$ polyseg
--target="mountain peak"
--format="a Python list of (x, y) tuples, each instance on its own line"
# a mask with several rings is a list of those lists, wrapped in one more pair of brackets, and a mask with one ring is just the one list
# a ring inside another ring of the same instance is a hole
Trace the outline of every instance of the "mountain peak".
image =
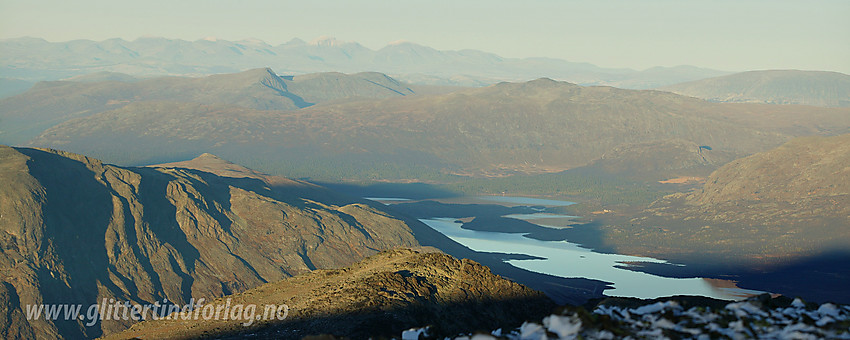
[(175, 162), (153, 165), (150, 167), (177, 168), (181, 168), (198, 170), (215, 174), (220, 176), (237, 178), (241, 177), (260, 178), (265, 177), (265, 175), (256, 171), (229, 161), (210, 153), (204, 153), (188, 161)]
[(222, 162), (230, 164), (234, 164), (233, 163), (213, 154), (209, 153), (202, 153), (202, 154), (195, 158), (190, 161), (209, 161)]
[(270, 67), (262, 67), (260, 68), (256, 68), (247, 70), (242, 72), (243, 74), (250, 75), (257, 75), (261, 76), (272, 75), (278, 76), (277, 75)]
[(344, 45), (351, 44), (351, 42), (343, 41), (331, 36), (321, 36), (309, 42), (309, 45), (321, 47), (338, 47)]
[(299, 38), (293, 38), (284, 44), (284, 45), (299, 46), (309, 44), (303, 40)]
[(540, 84), (553, 84), (558, 82), (548, 77), (542, 77), (528, 82), (531, 84), (537, 83)]
[(238, 42), (247, 44), (256, 45), (266, 45), (268, 44), (264, 41), (260, 39), (256, 38), (247, 38), (243, 39), (238, 41)]
[(246, 70), (240, 73), (230, 74), (215, 75), (208, 77), (211, 78), (225, 79), (232, 84), (240, 84), (244, 86), (252, 85), (258, 83), (279, 91), (286, 91), (286, 85), (280, 77), (269, 67)]
[(379, 51), (394, 50), (415, 50), (442, 53), (442, 51), (437, 50), (431, 47), (418, 44), (410, 41), (404, 40), (398, 40), (389, 43), (383, 48)]
[(196, 170), (210, 173), (221, 177), (240, 178), (249, 178), (258, 179), (267, 183), (282, 186), (303, 186), (308, 185), (302, 182), (283, 177), (269, 175), (249, 168), (232, 162), (210, 153), (202, 153), (202, 154), (190, 160), (162, 164), (150, 165), (147, 167), (166, 168), (178, 168)]
[(557, 87), (581, 87), (581, 86), (571, 82), (555, 80), (547, 77), (542, 77), (537, 79), (529, 81), (525, 84), (534, 86)]
[(557, 88), (564, 87), (568, 88), (573, 87), (581, 87), (581, 86), (570, 82), (553, 80), (553, 79), (545, 77), (540, 78), (524, 82), (502, 82), (492, 86), (498, 88), (508, 88), (512, 89), (517, 88)]

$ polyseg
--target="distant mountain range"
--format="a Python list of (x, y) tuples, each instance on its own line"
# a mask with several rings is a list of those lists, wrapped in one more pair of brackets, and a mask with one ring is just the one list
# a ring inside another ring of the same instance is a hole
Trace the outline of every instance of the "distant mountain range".
[(378, 50), (372, 50), (354, 42), (345, 42), (325, 37), (308, 42), (298, 39), (276, 46), (257, 40), (230, 41), (210, 39), (191, 41), (161, 38), (141, 38), (131, 41), (116, 39), (101, 41), (79, 40), (64, 42), (50, 42), (36, 38), (0, 39), (0, 76), (31, 81), (64, 79), (79, 75), (106, 71), (123, 73), (139, 77), (171, 75), (203, 75), (238, 72), (268, 65), (282, 74), (289, 75), (333, 71), (351, 73), (374, 71), (390, 74), (403, 81), (436, 85), (482, 86), (501, 81), (523, 81), (544, 77), (591, 85), (609, 85), (627, 88), (651, 88), (722, 75), (729, 73), (690, 66), (656, 67), (642, 71), (602, 68), (590, 64), (543, 58), (515, 59), (475, 50), (443, 51), (409, 42), (392, 43)]
[(7, 144), (19, 144), (35, 136), (46, 128), (73, 118), (78, 118), (120, 108), (131, 103), (144, 101), (188, 102), (210, 104), (227, 104), (255, 110), (292, 110), (309, 106), (322, 102), (371, 98), (375, 99), (414, 94), (412, 90), (406, 85), (379, 73), (361, 73), (350, 75), (335, 73), (314, 74), (291, 77), (280, 77), (267, 67), (234, 74), (227, 74), (196, 78), (176, 77), (167, 77), (139, 80), (130, 76), (112, 73), (100, 73), (76, 77), (69, 81), (40, 82), (24, 94), (0, 100), (0, 118), (3, 122), (0, 132), (0, 139)]
[(795, 136), (817, 134), (825, 135), (847, 133), (850, 128), (850, 109), (743, 104), (719, 104), (659, 91), (640, 91), (603, 87), (586, 87), (545, 79), (522, 83), (507, 83), (440, 94), (418, 95), (410, 87), (384, 75), (375, 73), (348, 75), (330, 73), (292, 77), (280, 77), (268, 68), (199, 78), (160, 78), (131, 82), (42, 82), (26, 93), (0, 100), (1, 143), (61, 148), (102, 158), (118, 164), (139, 165), (186, 159), (207, 151), (270, 173), (329, 179), (426, 180), (448, 175), (501, 176), (517, 173), (555, 172), (583, 166), (608, 154), (608, 161), (617, 153), (613, 149), (631, 144), (652, 143), (676, 139), (712, 152), (711, 169), (732, 159), (775, 147)]
[(752, 71), (683, 83), (659, 88), (662, 90), (718, 102), (764, 103), (775, 104), (796, 104), (833, 107), (850, 107), (850, 75), (834, 72), (785, 70), (770, 70), (768, 71)]

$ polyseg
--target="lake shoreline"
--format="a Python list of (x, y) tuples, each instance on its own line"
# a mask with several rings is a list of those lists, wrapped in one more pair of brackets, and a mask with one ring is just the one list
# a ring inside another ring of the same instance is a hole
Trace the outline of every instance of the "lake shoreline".
[[(628, 270), (620, 267), (627, 262), (646, 262), (665, 263), (666, 261), (650, 258), (600, 253), (569, 241), (564, 231), (581, 226), (580, 217), (550, 210), (574, 205), (574, 202), (511, 196), (475, 196), (470, 197), (435, 200), (406, 201), (395, 198), (380, 201), (390, 207), (417, 219), (451, 239), (477, 252), (521, 254), (535, 259), (508, 259), (505, 263), (530, 271), (566, 278), (582, 278), (612, 282), (613, 286), (606, 289), (603, 294), (607, 296), (619, 296), (639, 298), (654, 298), (677, 295), (705, 296), (730, 301), (761, 293), (738, 289), (733, 282), (724, 283), (725, 288), (712, 286), (710, 282), (697, 278), (683, 280)], [(557, 266), (564, 264), (584, 271), (571, 274), (561, 271), (554, 271), (541, 268), (539, 262), (569, 256), (570, 260), (563, 258), (551, 263)], [(474, 244), (488, 237), (494, 242), (502, 242), (484, 247)], [(580, 269), (593, 259), (607, 261), (604, 266), (590, 264), (590, 268)], [(606, 274), (597, 275), (592, 272), (601, 268), (608, 268)], [(668, 287), (656, 283), (645, 283), (653, 280), (667, 283)], [(516, 247), (527, 247), (522, 250)]]

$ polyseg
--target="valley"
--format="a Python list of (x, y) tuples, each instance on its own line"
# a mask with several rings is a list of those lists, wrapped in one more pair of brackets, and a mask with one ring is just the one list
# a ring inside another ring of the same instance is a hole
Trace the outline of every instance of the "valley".
[[(441, 200), (440, 205), (428, 200), (415, 202), (388, 200), (381, 200), (397, 210), (416, 216), (428, 226), (476, 251), (489, 252), (509, 252), (516, 255), (529, 257), (512, 259), (506, 262), (525, 269), (563, 277), (585, 277), (610, 282), (612, 287), (605, 290), (606, 295), (633, 297), (648, 299), (674, 295), (699, 295), (722, 299), (736, 299), (760, 293), (734, 289), (718, 289), (702, 278), (682, 279), (660, 277), (618, 268), (633, 263), (667, 263), (666, 261), (650, 258), (598, 253), (570, 242), (563, 231), (583, 227), (581, 222), (577, 222), (581, 217), (547, 212), (548, 209), (571, 206), (573, 202), (502, 196), (481, 196)], [(503, 208), (490, 206), (494, 204)]]
[[(696, 295), (727, 299), (736, 299), (766, 291), (804, 297), (810, 300), (849, 301), (842, 284), (848, 273), (842, 266), (848, 255), (840, 244), (848, 240), (841, 222), (833, 224), (835, 231), (818, 231), (818, 235), (829, 235), (831, 241), (802, 248), (780, 245), (758, 248), (747, 244), (701, 239), (679, 235), (688, 231), (688, 218), (680, 217), (660, 227), (649, 227), (631, 224), (621, 216), (641, 215), (641, 212), (610, 211), (597, 215), (578, 204), (558, 200), (500, 196), (460, 197), (417, 200), (375, 198), (393, 209), (415, 217), (454, 240), (478, 251), (515, 252), (522, 255), (507, 262), (525, 269), (566, 277), (585, 277), (610, 282), (606, 295), (652, 298), (674, 295)], [(713, 231), (729, 239), (749, 240), (750, 236), (737, 229)], [(801, 240), (814, 239), (808, 232), (785, 237), (787, 244), (794, 236)], [(791, 224), (785, 228), (805, 230), (816, 226), (808, 224)], [(808, 279), (799, 280), (802, 271)], [(818, 284), (813, 284), (810, 280), (818, 277)], [(703, 228), (695, 227), (701, 233), (707, 233)], [(584, 213), (588, 216), (575, 216)]]
[[(505, 56), (473, 49), (440, 49), (401, 40), (379, 47), (324, 36), (308, 42), (297, 39), (275, 44), (256, 39), (185, 39), (149, 37), (55, 42), (31, 37), (0, 38), (0, 339), (241, 338), (386, 338), (421, 339), (467, 337), (508, 339), (591, 338), (714, 338), (847, 336), (850, 268), (850, 76), (840, 72), (749, 68), (734, 72), (673, 63), (638, 69), (549, 58)], [(299, 20), (302, 13), (295, 11), (262, 20), (269, 28)], [(544, 46), (571, 46), (573, 54), (584, 50), (577, 35)], [(118, 316), (132, 306), (147, 307), (151, 317)], [(630, 56), (637, 49), (623, 42), (616, 55)], [(89, 313), (50, 314), (75, 307)], [(381, 31), (405, 32), (408, 23)]]
[(477, 253), (443, 236), (415, 219), (384, 209), (381, 204), (341, 194), (310, 183), (262, 174), (207, 153), (189, 161), (143, 167), (117, 167), (85, 156), (49, 149), (0, 147), (0, 176), (0, 218), (3, 234), (3, 316), (10, 322), (2, 324), (5, 337), (98, 337), (126, 329), (134, 322), (128, 319), (74, 320), (29, 319), (27, 306), (59, 304), (92, 305), (104, 299), (123, 300), (136, 304), (165, 300), (180, 306), (198, 298), (212, 299), (237, 293), (271, 282), (320, 269), (338, 268), (383, 250), (401, 247), (431, 246), (459, 257), (471, 258), (486, 264), (495, 272), (546, 293), (553, 301), (576, 304), (601, 295), (605, 282), (576, 278), (565, 278), (524, 270), (503, 262), (504, 254)]

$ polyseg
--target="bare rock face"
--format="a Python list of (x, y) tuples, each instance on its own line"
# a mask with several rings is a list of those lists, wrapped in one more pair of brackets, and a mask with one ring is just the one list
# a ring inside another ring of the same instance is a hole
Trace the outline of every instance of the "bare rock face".
[(133, 321), (102, 320), (87, 328), (81, 320), (28, 320), (24, 317), (27, 305), (67, 303), (90, 305), (105, 299), (143, 303), (166, 300), (178, 304), (186, 303), (192, 298), (213, 298), (235, 293), (316, 269), (345, 266), (381, 250), (402, 246), (419, 246), (409, 227), (398, 218), (367, 205), (350, 201), (321, 187), (238, 169), (235, 165), (223, 170), (227, 177), (185, 167), (125, 168), (104, 164), (97, 160), (60, 151), (0, 146), (0, 271), (0, 337), (74, 338), (95, 337), (126, 329)]
[(460, 260), (441, 253), (402, 249), (397, 249), (377, 254), (345, 268), (336, 270), (320, 270), (269, 284), (238, 294), (209, 302), (213, 305), (227, 304), (228, 298), (231, 305), (257, 305), (257, 311), (263, 311), (267, 305), (288, 305), (288, 314), (284, 320), (261, 320), (246, 327), (244, 320), (184, 320), (176, 313), (170, 320), (164, 319), (139, 323), (127, 331), (108, 337), (108, 339), (145, 338), (180, 339), (201, 337), (238, 338), (249, 336), (256, 338), (301, 338), (306, 336), (324, 334), (354, 338), (385, 337), (399, 336), (404, 329), (429, 326), (431, 335), (438, 336), (456, 335), (461, 332), (519, 326), (527, 318), (541, 316), (553, 310), (555, 304), (541, 293), (495, 275), (486, 267), (470, 260)]

